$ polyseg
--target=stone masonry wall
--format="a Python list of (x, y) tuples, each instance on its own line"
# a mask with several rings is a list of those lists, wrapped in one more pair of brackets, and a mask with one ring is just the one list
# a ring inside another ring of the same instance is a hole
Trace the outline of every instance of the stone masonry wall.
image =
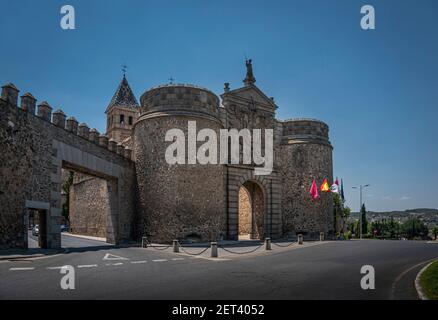
[(220, 124), (203, 119), (178, 116), (149, 118), (145, 121), (140, 121), (136, 124), (134, 136), (134, 150), (136, 161), (136, 170), (139, 188), (139, 203), (141, 204), (140, 233), (149, 237), (152, 241), (163, 242), (168, 242), (174, 239), (184, 239), (188, 237), (197, 237), (204, 241), (215, 240), (219, 239), (224, 228), (225, 215), (223, 173), (224, 169), (222, 165), (169, 165), (165, 160), (165, 149), (172, 143), (163, 141), (167, 130), (174, 128), (181, 128), (187, 136), (187, 122), (196, 120), (198, 130), (208, 128), (218, 131)]
[(304, 233), (306, 237), (317, 238), (320, 232), (325, 232), (328, 236), (333, 235), (333, 202), (331, 194), (319, 192), (320, 198), (316, 200), (312, 199), (309, 192), (313, 179), (317, 179), (318, 189), (324, 179), (328, 179), (330, 185), (333, 181), (332, 148), (328, 140), (328, 130), (320, 130), (327, 126), (322, 123), (308, 120), (304, 125), (302, 121), (298, 121), (297, 129), (293, 128), (293, 121), (287, 123), (288, 130), (284, 131), (284, 140), (278, 154), (279, 169), (282, 181), (281, 195), (282, 203), (283, 234), (287, 236), (294, 236), (298, 233)]
[[(222, 125), (219, 119), (219, 98), (208, 90), (190, 85), (181, 85), (177, 84), (157, 87), (147, 91), (141, 98), (141, 114), (134, 127), (133, 147), (139, 190), (139, 202), (141, 206), (141, 215), (140, 232), (150, 237), (151, 241), (168, 242), (174, 239), (197, 238), (204, 241), (217, 240), (222, 236), (225, 228), (224, 177), (224, 165), (217, 165), (183, 164), (169, 165), (164, 158), (167, 147), (173, 142), (165, 142), (165, 137), (168, 130), (173, 129), (181, 129), (188, 139), (188, 121), (196, 121), (197, 131), (207, 128), (215, 131), (218, 135)], [(197, 147), (201, 146), (204, 142), (198, 142)]]
[(73, 183), (70, 189), (70, 210), (69, 214), (70, 218), (70, 233), (100, 237), (106, 238), (106, 220), (110, 210), (109, 196), (107, 183), (105, 180), (77, 173), (74, 176)]
[[(76, 122), (66, 120), (62, 112), (53, 113), (53, 124), (51, 108), (45, 101), (38, 106), (38, 114), (35, 116), (35, 100), (29, 93), (22, 96), (21, 107), (17, 107), (18, 90), (10, 85), (3, 87), (2, 96), (0, 100), (0, 156), (1, 167), (0, 192), (0, 248), (6, 248), (25, 247), (25, 240), (24, 219), (26, 211), (26, 201), (46, 203), (49, 207), (48, 218), (48, 246), (54, 248), (61, 246), (60, 232), (61, 202), (61, 168), (66, 166), (73, 167), (80, 172), (89, 173), (116, 181), (116, 205), (120, 205), (121, 210), (115, 214), (123, 218), (116, 217), (113, 228), (118, 233), (116, 237), (124, 237), (123, 230), (130, 232), (130, 227), (122, 227), (127, 216), (130, 220), (134, 210), (132, 191), (135, 179), (133, 162), (125, 157), (128, 153), (120, 149), (120, 155), (114, 146), (99, 145), (99, 136), (89, 131), (82, 125), (78, 131)], [(69, 159), (68, 163), (63, 159)]]
[(247, 235), (251, 234), (252, 230), (252, 213), (251, 200), (249, 192), (246, 188), (242, 186), (239, 191), (239, 219), (238, 223), (239, 229), (239, 235)]

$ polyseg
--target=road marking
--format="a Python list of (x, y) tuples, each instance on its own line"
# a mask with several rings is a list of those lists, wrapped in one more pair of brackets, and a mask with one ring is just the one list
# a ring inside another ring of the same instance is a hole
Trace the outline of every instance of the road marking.
[(146, 261), (131, 261), (131, 264), (142, 264), (148, 262)]
[(174, 258), (171, 260), (176, 261), (184, 260), (184, 258)]
[(61, 267), (48, 267), (45, 269), (52, 270), (58, 270), (63, 268)]
[(164, 262), (169, 260), (166, 259), (158, 259), (154, 260), (151, 261), (155, 262)]
[(78, 265), (78, 268), (90, 268), (97, 267), (97, 265), (95, 264), (91, 265)]
[(405, 270), (397, 276), (397, 277), (392, 284), (391, 288), (390, 299), (393, 300), (395, 299), (395, 295), (396, 287), (398, 283), (406, 274), (414, 269), (426, 264), (436, 259), (435, 257), (434, 259), (430, 259), (426, 261), (422, 262), (419, 263)]
[(13, 271), (28, 271), (33, 270), (36, 268), (30, 267), (24, 267), (20, 268), (16, 267), (18, 268), (11, 268), (8, 270)]
[(106, 266), (116, 266), (123, 265), (123, 263), (119, 262), (121, 263), (107, 263)]
[(103, 259), (104, 260), (128, 260), (130, 259), (126, 258), (115, 255), (108, 253), (107, 253)]

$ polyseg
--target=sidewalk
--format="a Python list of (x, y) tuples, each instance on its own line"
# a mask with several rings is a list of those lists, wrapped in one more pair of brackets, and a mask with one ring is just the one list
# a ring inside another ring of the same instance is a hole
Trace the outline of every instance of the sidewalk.
[(211, 257), (211, 252), (210, 243), (182, 244), (180, 245), (178, 254), (173, 252), (173, 245), (166, 244), (158, 244), (150, 243), (146, 249), (147, 250), (157, 250), (169, 253), (174, 253), (175, 255), (188, 256), (216, 261), (230, 260), (232, 258), (265, 255), (292, 250), (295, 250), (329, 243), (332, 241), (305, 241), (301, 246), (295, 241), (275, 241), (271, 243), (271, 250), (266, 250), (264, 241), (256, 240), (246, 240), (244, 241), (218, 241), (218, 257)]

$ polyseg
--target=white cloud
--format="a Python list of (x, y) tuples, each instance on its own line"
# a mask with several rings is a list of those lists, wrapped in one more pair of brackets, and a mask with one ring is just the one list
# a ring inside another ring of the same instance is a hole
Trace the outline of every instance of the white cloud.
[(380, 199), (385, 200), (394, 200), (403, 201), (410, 200), (413, 198), (410, 196), (404, 196), (400, 197), (388, 195), (386, 196), (384, 196)]

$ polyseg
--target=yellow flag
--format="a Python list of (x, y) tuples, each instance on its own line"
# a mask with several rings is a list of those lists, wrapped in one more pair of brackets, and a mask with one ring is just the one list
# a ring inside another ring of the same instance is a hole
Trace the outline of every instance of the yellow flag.
[(330, 192), (330, 188), (328, 183), (327, 180), (326, 178), (320, 188), (321, 192)]

